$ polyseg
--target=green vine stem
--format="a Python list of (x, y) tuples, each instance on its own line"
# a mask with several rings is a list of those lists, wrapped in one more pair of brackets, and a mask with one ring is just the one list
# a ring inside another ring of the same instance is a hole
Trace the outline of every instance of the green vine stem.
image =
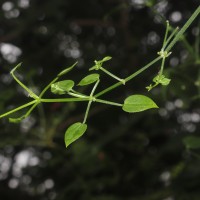
[(83, 123), (84, 124), (85, 124), (87, 119), (88, 115), (91, 105), (92, 101), (95, 101), (95, 97), (94, 99), (93, 95), (100, 81), (99, 79), (95, 84), (90, 94), (90, 99), (88, 103), (84, 118)]
[[(169, 44), (164, 51), (169, 52), (172, 48), (178, 41), (183, 35), (184, 33), (187, 29), (192, 23), (197, 16), (199, 15), (200, 11), (200, 6), (198, 6), (198, 7), (192, 15), (185, 24), (175, 36), (174, 38)], [(125, 81), (126, 82), (127, 82), (134, 78), (138, 75), (140, 74), (154, 64), (161, 59), (162, 59), (162, 56), (159, 56), (149, 63), (142, 68), (131, 75), (124, 79)], [(117, 82), (119, 83), (114, 84), (111, 86), (103, 90), (95, 95), (95, 97), (98, 97), (103, 95), (104, 94), (109, 92), (109, 91), (114, 89), (118, 87), (123, 84), (121, 82)]]
[[(161, 50), (161, 51), (165, 51), (166, 46), (168, 45), (170, 41), (175, 35), (178, 31), (179, 29), (179, 27), (176, 27), (169, 37), (167, 39), (163, 44), (163, 46)], [(167, 35), (167, 34), (166, 33), (166, 35)]]
[(13, 70), (12, 69), (10, 73), (11, 75), (20, 86), (26, 90), (29, 94), (29, 96), (35, 99), (38, 99), (39, 97), (27, 87), (16, 77), (14, 73), (16, 70), (16, 69), (20, 67), (22, 63), (19, 63)]
[(183, 35), (184, 33), (195, 19), (199, 14), (200, 12), (200, 6), (198, 6), (198, 7), (192, 15), (180, 30), (176, 35), (174, 38), (167, 47), (166, 50), (168, 53), (172, 48)]
[(101, 70), (113, 78), (117, 80), (123, 84), (124, 86), (125, 84), (125, 80), (118, 77), (107, 70), (105, 68), (101, 67), (100, 68)]
[(44, 103), (54, 103), (52, 102), (59, 103), (60, 101), (60, 103), (64, 102), (62, 103), (69, 102), (78, 102), (87, 101), (90, 99), (88, 98), (61, 98), (57, 99), (41, 99), (40, 101)]
[(68, 92), (69, 95), (79, 98), (88, 98), (88, 96), (81, 94), (74, 93), (70, 92)]
[(45, 93), (51, 86), (52, 84), (56, 82), (59, 78), (60, 77), (57, 77), (51, 81), (42, 91), (39, 96), (39, 98), (43, 98), (42, 97)]
[(89, 101), (88, 105), (84, 119), (84, 123), (86, 121), (87, 117), (92, 101), (96, 101), (96, 102), (109, 104), (111, 105), (122, 106), (122, 104), (120, 104), (100, 99), (96, 99), (99, 97), (118, 87), (126, 82), (130, 81), (131, 80), (153, 65), (157, 62), (162, 59), (161, 68), (161, 74), (163, 71), (165, 59), (168, 55), (169, 57), (169, 52), (176, 43), (182, 38), (184, 33), (199, 14), (200, 12), (200, 6), (198, 6), (198, 7), (182, 28), (178, 31), (177, 29), (174, 30), (171, 35), (167, 38), (169, 26), (167, 21), (167, 27), (164, 39), (163, 46), (161, 49), (159, 56), (157, 57), (146, 65), (132, 74), (126, 78), (125, 79), (121, 79), (117, 77), (103, 68), (102, 69), (104, 72), (111, 76), (119, 81), (119, 82), (116, 83), (101, 91), (95, 95), (93, 97), (93, 94), (99, 82), (100, 81), (97, 81), (89, 97), (83, 94), (79, 94), (78, 92), (69, 92), (69, 95), (77, 97), (75, 98), (70, 98), (48, 99), (43, 99), (42, 97), (45, 93), (50, 87), (51, 85), (57, 81), (59, 77), (63, 75), (72, 69), (76, 64), (76, 63), (69, 68), (66, 69), (59, 73), (56, 78), (47, 85), (40, 94), (38, 97), (33, 91), (32, 91), (28, 88), (16, 77), (14, 73), (17, 68), (21, 66), (21, 63), (19, 64), (10, 72), (12, 76), (18, 84), (28, 92), (31, 97), (36, 99), (32, 101), (16, 108), (1, 115), (0, 114), (0, 118), (4, 117), (20, 110), (27, 107), (32, 105), (32, 106), (24, 116), (28, 116), (31, 112), (39, 103), (58, 102), (68, 102), (85, 101)]
[(95, 102), (97, 102), (110, 105), (122, 107), (124, 105), (119, 103), (118, 103), (105, 100), (100, 99), (96, 99), (95, 97)]
[(34, 100), (30, 102), (16, 108), (5, 113), (1, 115), (0, 114), (0, 118), (2, 118), (16, 112), (22, 109), (32, 105), (36, 103), (37, 101), (38, 100)]
[[(126, 78), (124, 79), (126, 83), (127, 82), (131, 80), (136, 77), (136, 76), (140, 74), (151, 66), (157, 62), (161, 59), (163, 58), (160, 56), (158, 57), (143, 67), (137, 71)], [(112, 90), (122, 85), (122, 82), (117, 82), (119, 83), (116, 83), (105, 89), (95, 95), (95, 98), (99, 97), (106, 93), (107, 93)]]
[(163, 73), (165, 61), (165, 59), (167, 58), (163, 57), (161, 65), (161, 68), (159, 74), (162, 75)]
[(167, 38), (169, 30), (169, 21), (167, 19), (166, 24), (166, 29), (164, 38), (163, 43), (163, 45), (162, 50), (163, 48), (166, 43)]

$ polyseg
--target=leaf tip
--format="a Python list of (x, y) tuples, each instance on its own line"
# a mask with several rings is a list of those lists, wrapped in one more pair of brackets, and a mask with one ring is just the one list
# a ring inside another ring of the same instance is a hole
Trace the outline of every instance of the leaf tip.
[(73, 65), (61, 71), (57, 76), (58, 77), (62, 76), (70, 71), (77, 65), (78, 61), (76, 61)]
[(16, 69), (20, 67), (21, 67), (22, 63), (21, 61), (20, 63), (15, 66), (10, 72), (10, 74), (13, 74)]

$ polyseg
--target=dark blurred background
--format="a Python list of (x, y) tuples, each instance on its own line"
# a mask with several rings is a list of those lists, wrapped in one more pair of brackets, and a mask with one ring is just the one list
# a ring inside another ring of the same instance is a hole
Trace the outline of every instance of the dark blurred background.
[[(172, 81), (168, 87), (158, 87), (149, 92), (145, 88), (159, 71), (160, 62), (153, 66), (135, 79), (105, 95), (102, 98), (121, 103), (130, 94), (144, 94), (154, 99), (160, 108), (156, 110), (150, 110), (136, 114), (124, 113), (120, 108), (108, 106), (101, 104), (93, 104), (88, 119), (88, 129), (84, 136), (66, 149), (63, 138), (65, 131), (70, 124), (78, 121), (82, 121), (86, 107), (86, 103), (58, 103), (44, 104), (37, 109), (26, 119), (19, 124), (10, 124), (7, 119), (1, 119), (0, 124), (0, 200), (64, 200), (68, 199), (97, 200), (200, 200), (200, 169), (199, 150), (187, 151), (181, 140), (186, 136), (199, 134), (200, 111), (199, 104), (200, 87), (199, 52), (199, 16), (187, 31), (184, 39), (175, 46), (166, 64), (165, 73)], [(162, 45), (165, 29), (165, 20), (168, 19), (173, 27), (182, 26), (200, 4), (199, 0), (190, 0), (180, 1), (170, 0), (62, 0), (51, 1), (43, 0), (15, 0), (9, 1), (1, 0), (0, 25), (0, 114), (31, 100), (20, 86), (14, 81), (9, 72), (18, 62), (23, 62), (22, 66), (18, 71), (18, 76), (28, 87), (37, 92), (41, 91), (60, 71), (78, 61), (78, 66), (63, 78), (72, 79), (77, 82), (86, 75), (95, 60), (99, 60), (108, 55), (114, 58), (106, 64), (106, 68), (123, 79), (155, 58)], [(97, 92), (116, 82), (103, 74)], [(92, 89), (85, 87), (83, 92), (87, 93)], [(46, 98), (55, 97), (48, 92)]]

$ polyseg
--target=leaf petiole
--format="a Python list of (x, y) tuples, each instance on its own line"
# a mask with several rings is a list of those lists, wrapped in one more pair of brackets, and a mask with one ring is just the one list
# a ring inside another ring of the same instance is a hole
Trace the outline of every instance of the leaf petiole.
[(100, 66), (100, 70), (101, 70), (107, 74), (108, 75), (122, 83), (124, 86), (125, 84), (125, 80), (118, 77), (107, 70), (105, 68), (101, 67)]
[(82, 94), (79, 94), (71, 92), (68, 92), (69, 95), (79, 98), (88, 98), (90, 97)]
[(122, 107), (124, 105), (119, 103), (118, 103), (105, 100), (99, 99), (95, 99), (95, 102), (97, 102), (110, 105)]

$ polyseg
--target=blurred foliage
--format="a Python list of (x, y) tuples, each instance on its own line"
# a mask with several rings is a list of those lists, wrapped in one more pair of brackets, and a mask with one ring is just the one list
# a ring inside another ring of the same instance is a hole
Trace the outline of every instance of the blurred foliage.
[[(63, 200), (67, 199), (96, 200), (119, 200), (123, 199), (132, 200), (197, 200), (200, 196), (199, 186), (200, 182), (199, 157), (199, 149), (189, 150), (184, 147), (182, 140), (185, 136), (198, 136), (200, 128), (199, 89), (200, 74), (199, 67), (199, 17), (188, 30), (183, 40), (176, 45), (167, 61), (165, 75), (172, 80), (168, 87), (157, 87), (148, 93), (145, 88), (158, 73), (159, 66), (152, 67), (129, 83), (124, 87), (120, 87), (105, 96), (105, 98), (115, 99), (120, 102), (127, 94), (140, 93), (148, 95), (161, 107), (158, 111), (148, 111), (136, 114), (123, 113), (120, 109), (98, 104), (93, 105), (88, 121), (89, 127), (86, 135), (66, 150), (63, 139), (65, 130), (70, 124), (82, 120), (86, 105), (85, 103), (72, 103), (66, 104), (56, 103), (43, 105), (27, 119), (23, 120), (20, 125), (10, 124), (6, 119), (0, 120), (0, 192), (2, 200), (19, 199), (36, 199)], [(154, 58), (162, 45), (165, 29), (164, 23), (167, 18), (173, 27), (182, 26), (199, 4), (199, 0), (182, 1), (162, 0), (149, 0), (145, 1), (129, 0), (59, 0), (55, 1), (25, 0), (17, 0), (9, 1), (1, 0), (0, 25), (0, 109), (1, 113), (24, 103), (26, 94), (11, 78), (9, 72), (18, 62), (24, 62), (19, 71), (20, 79), (36, 91), (40, 91), (60, 71), (78, 60), (78, 66), (70, 75), (70, 79), (80, 80), (88, 69), (93, 66), (93, 61), (102, 59), (106, 54), (113, 57), (107, 68), (120, 77), (125, 77), (132, 73)], [(108, 86), (107, 76), (103, 76), (102, 87)]]

